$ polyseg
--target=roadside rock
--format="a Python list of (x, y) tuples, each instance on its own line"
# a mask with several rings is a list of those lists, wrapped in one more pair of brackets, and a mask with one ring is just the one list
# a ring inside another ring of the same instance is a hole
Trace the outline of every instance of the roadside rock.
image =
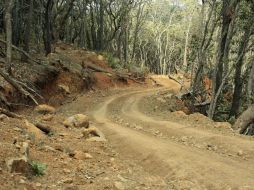
[(69, 86), (67, 86), (63, 84), (59, 84), (58, 86), (59, 90), (60, 90), (67, 94), (70, 94), (70, 90)]
[(40, 105), (38, 105), (35, 109), (35, 111), (41, 114), (51, 114), (56, 112), (56, 109), (54, 107), (44, 104)]
[(25, 155), (25, 157), (28, 161), (29, 157), (29, 144), (27, 142), (23, 142), (21, 149), (21, 153), (24, 157)]
[(186, 113), (183, 111), (176, 111), (174, 112), (173, 113), (173, 114), (182, 116), (186, 116)]
[(74, 151), (74, 156), (73, 157), (78, 160), (92, 159), (93, 158), (89, 153), (85, 153), (82, 151)]
[(3, 120), (8, 119), (8, 118), (9, 117), (4, 114), (0, 114), (0, 121), (5, 121)]
[(241, 150), (240, 149), (237, 153), (238, 156), (243, 156), (243, 151)]
[(63, 122), (64, 126), (68, 128), (69, 127), (70, 127), (84, 128), (82, 127), (87, 128), (89, 127), (89, 120), (88, 116), (87, 116), (83, 114), (77, 114), (68, 118)]
[(26, 157), (22, 157), (20, 158), (12, 158), (6, 161), (6, 164), (9, 172), (14, 173), (20, 173), (27, 177), (31, 177), (34, 173), (34, 172), (31, 165), (28, 162), (28, 161)]
[(158, 97), (156, 100), (162, 103), (166, 103), (166, 100), (162, 99), (164, 98)]
[(215, 127), (220, 128), (231, 129), (231, 124), (227, 122), (215, 122)]
[(73, 183), (73, 179), (70, 178), (66, 178), (61, 181), (64, 183), (69, 184)]
[(51, 121), (53, 119), (53, 115), (47, 114), (49, 115), (44, 115), (42, 118), (43, 121)]
[(95, 127), (89, 127), (88, 129), (84, 129), (82, 132), (83, 136), (87, 141), (94, 142), (102, 142), (106, 141), (106, 139), (104, 135), (100, 130)]
[(35, 135), (33, 136), (37, 139), (41, 139), (45, 137), (45, 136), (41, 130), (40, 130), (34, 125), (27, 120), (24, 120), (25, 124), (24, 128), (25, 127), (27, 131), (27, 132), (33, 135)]
[(71, 172), (71, 170), (65, 168), (64, 170), (63, 168), (63, 172), (66, 174), (70, 174)]
[(102, 55), (98, 55), (98, 57), (97, 57), (99, 61), (104, 61), (105, 59)]
[(125, 190), (125, 189), (124, 185), (120, 182), (115, 182), (114, 185), (115, 189), (118, 190)]
[(103, 133), (100, 131), (95, 127), (90, 127), (87, 129), (85, 129), (82, 131), (83, 137), (87, 139), (93, 137), (104, 137)]

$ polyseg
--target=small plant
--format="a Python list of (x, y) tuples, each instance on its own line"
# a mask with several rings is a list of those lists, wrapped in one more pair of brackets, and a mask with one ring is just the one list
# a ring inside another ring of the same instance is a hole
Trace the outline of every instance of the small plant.
[(37, 161), (33, 161), (30, 163), (34, 172), (36, 176), (41, 176), (45, 174), (45, 170), (47, 169), (47, 165), (39, 162)]
[(105, 56), (108, 62), (108, 65), (113, 69), (121, 68), (122, 66), (121, 67), (121, 63), (119, 59), (120, 58), (114, 57), (114, 55), (110, 53), (104, 53), (103, 55)]
[(47, 135), (50, 137), (54, 136), (54, 132), (52, 131), (50, 131)]

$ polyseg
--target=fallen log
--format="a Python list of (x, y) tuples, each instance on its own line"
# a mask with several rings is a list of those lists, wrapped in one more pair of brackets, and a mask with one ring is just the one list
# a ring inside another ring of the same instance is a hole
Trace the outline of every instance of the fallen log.
[(83, 67), (93, 70), (97, 72), (101, 72), (109, 74), (118, 76), (118, 77), (131, 80), (137, 83), (144, 84), (144, 82), (141, 82), (136, 79), (132, 77), (127, 73), (126, 75), (126, 73), (124, 74), (111, 71), (109, 71), (93, 64), (89, 62), (83, 62), (82, 65)]
[(50, 134), (52, 132), (50, 128), (48, 128), (50, 127), (45, 124), (38, 122), (35, 124), (36, 127), (42, 131), (47, 134)]
[(102, 72), (104, 73), (115, 74), (111, 71), (109, 71), (93, 64), (90, 62), (83, 62), (82, 64), (83, 68), (86, 67), (84, 68), (88, 68), (97, 72)]

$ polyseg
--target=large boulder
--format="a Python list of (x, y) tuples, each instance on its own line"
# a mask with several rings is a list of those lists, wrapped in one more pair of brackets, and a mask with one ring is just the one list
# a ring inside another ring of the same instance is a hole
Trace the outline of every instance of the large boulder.
[(70, 128), (68, 127), (84, 128), (88, 128), (89, 126), (89, 120), (88, 116), (87, 116), (83, 114), (78, 114), (74, 115), (68, 118), (63, 122), (64, 126)]
[(35, 109), (35, 111), (41, 114), (50, 114), (55, 113), (56, 109), (54, 107), (44, 104), (40, 105), (38, 105)]

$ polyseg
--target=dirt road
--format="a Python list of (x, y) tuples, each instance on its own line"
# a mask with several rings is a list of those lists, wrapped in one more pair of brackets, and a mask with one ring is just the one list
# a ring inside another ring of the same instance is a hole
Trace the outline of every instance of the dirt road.
[[(98, 106), (92, 114), (95, 122), (105, 134), (108, 140), (118, 152), (121, 158), (133, 163), (140, 165), (148, 172), (152, 175), (158, 176), (165, 183), (163, 188), (158, 189), (254, 189), (254, 164), (253, 160), (254, 152), (254, 141), (250, 139), (244, 138), (232, 134), (227, 135), (185, 126), (169, 121), (165, 121), (158, 118), (149, 117), (140, 111), (139, 106), (141, 100), (149, 95), (165, 89), (164, 87), (158, 89), (130, 90), (119, 95), (114, 95)], [(171, 86), (168, 84), (167, 88), (172, 88), (176, 89), (179, 87), (175, 84)]]

